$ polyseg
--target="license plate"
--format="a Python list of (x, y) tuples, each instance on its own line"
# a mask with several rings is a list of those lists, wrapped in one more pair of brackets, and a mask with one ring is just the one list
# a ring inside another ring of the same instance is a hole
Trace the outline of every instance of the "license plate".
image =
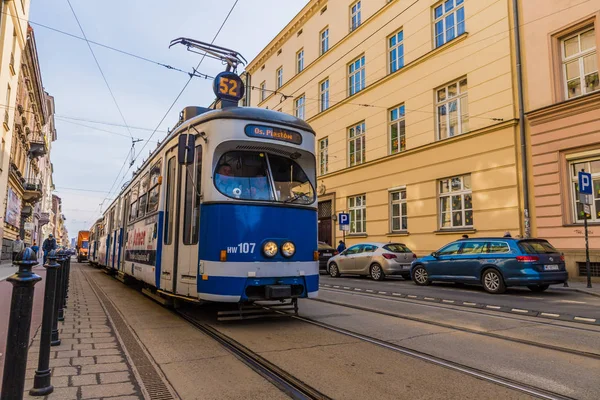
[(332, 256), (332, 253), (323, 253), (323, 256)]
[(546, 271), (550, 271), (559, 270), (559, 266), (557, 265), (544, 265), (544, 270)]
[(410, 265), (405, 265), (403, 266), (402, 267), (403, 270), (408, 270), (410, 269)]

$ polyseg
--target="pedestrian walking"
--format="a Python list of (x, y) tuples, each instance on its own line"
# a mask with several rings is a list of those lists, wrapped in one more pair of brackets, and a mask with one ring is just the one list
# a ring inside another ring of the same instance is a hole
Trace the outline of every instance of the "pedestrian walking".
[(340, 239), (339, 244), (337, 248), (338, 253), (339, 253), (343, 252), (346, 248), (345, 244), (343, 240), (341, 240)]
[(34, 241), (32, 247), (31, 245), (31, 249), (35, 252), (36, 255), (36, 259), (38, 257), (39, 247), (36, 242), (37, 241)]
[(47, 256), (50, 251), (55, 250), (57, 249), (57, 245), (56, 240), (53, 235), (54, 234), (50, 234), (47, 239), (45, 239), (42, 246), (43, 253), (43, 262), (45, 265), (47, 257)]
[(18, 234), (15, 241), (13, 241), (12, 248), (12, 261), (14, 262), (16, 258), (16, 255), (25, 248), (24, 242), (21, 239), (19, 235)]

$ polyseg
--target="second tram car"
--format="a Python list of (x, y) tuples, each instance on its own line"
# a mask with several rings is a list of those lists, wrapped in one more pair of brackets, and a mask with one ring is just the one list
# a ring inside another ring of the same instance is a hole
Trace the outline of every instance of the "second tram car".
[[(162, 295), (209, 301), (244, 303), (262, 300), (283, 300), (313, 297), (318, 293), (319, 273), (318, 268), (315, 133), (306, 122), (290, 115), (265, 109), (241, 107), (226, 101), (223, 108), (214, 110), (198, 107), (189, 107), (184, 110), (180, 124), (143, 164), (91, 230), (90, 249), (90, 262), (114, 271), (123, 278), (128, 276), (144, 282)], [(216, 92), (224, 86), (231, 92), (232, 85), (244, 85), (234, 73), (221, 73), (215, 82)]]

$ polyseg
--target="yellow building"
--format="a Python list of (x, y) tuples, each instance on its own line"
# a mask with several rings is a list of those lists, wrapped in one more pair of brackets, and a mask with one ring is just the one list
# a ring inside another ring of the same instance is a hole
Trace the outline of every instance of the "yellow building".
[(248, 66), (252, 89), (249, 101), (251, 105), (283, 111), (306, 119), (317, 132), (319, 211), (319, 239), (336, 245), (342, 234), (332, 217), (343, 210), (351, 214), (351, 229), (346, 238), (346, 245), (361, 241), (396, 241), (405, 243), (420, 256), (462, 236), (497, 236), (509, 231), (513, 236), (525, 234), (520, 166), (520, 148), (513, 58), (510, 2), (493, 0), (360, 0), (311, 0), (306, 6)]

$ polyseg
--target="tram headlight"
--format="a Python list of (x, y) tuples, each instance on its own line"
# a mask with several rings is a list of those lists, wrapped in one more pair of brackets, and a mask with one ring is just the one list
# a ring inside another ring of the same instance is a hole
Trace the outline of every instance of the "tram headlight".
[(265, 256), (270, 258), (274, 257), (277, 253), (278, 249), (278, 247), (276, 243), (272, 241), (267, 241), (263, 246), (263, 252)]
[(282, 251), (283, 256), (288, 258), (293, 256), (295, 254), (296, 248), (295, 250), (295, 245), (291, 242), (288, 241), (283, 244), (281, 248), (281, 253)]

